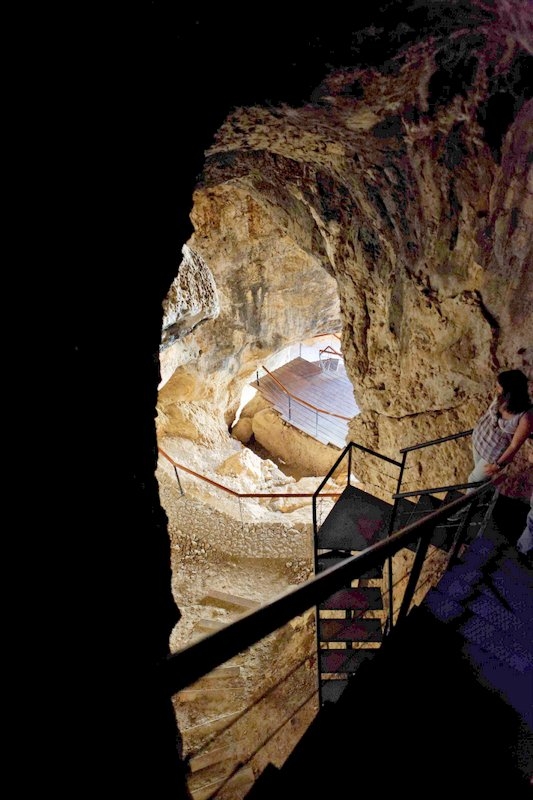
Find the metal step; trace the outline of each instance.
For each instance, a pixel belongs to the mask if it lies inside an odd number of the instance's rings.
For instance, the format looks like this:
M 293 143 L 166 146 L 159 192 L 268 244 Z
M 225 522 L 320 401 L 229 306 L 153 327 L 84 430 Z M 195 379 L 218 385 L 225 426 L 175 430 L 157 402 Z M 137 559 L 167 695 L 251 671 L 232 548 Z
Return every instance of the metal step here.
M 468 641 L 477 645 L 519 673 L 531 675 L 533 668 L 533 653 L 519 642 L 512 635 L 508 635 L 482 618 L 474 615 L 459 627 L 461 635 Z
M 325 610 L 338 610 L 355 611 L 362 613 L 367 610 L 377 610 L 383 608 L 383 603 L 381 591 L 378 587 L 363 587 L 357 588 L 347 587 L 336 592 L 319 605 L 319 608 Z
M 347 486 L 322 524 L 318 532 L 316 545 L 317 549 L 331 549 L 355 551 L 362 551 L 372 544 L 385 538 L 388 531 L 388 525 L 393 506 L 353 486 Z
M 511 580 L 510 576 L 501 569 L 492 572 L 490 577 L 492 586 L 512 611 L 514 615 L 520 619 L 531 631 L 533 627 L 533 598 L 531 589 L 515 580 Z M 491 592 L 491 588 L 484 586 L 481 592 L 486 593 Z
M 399 529 L 415 522 L 440 507 L 442 501 L 431 495 L 422 495 L 410 501 L 408 498 L 400 498 L 398 505 L 395 530 Z M 433 535 L 431 544 L 434 544 L 433 539 L 441 540 L 443 534 L 438 526 Z M 405 547 L 413 552 L 417 550 L 418 542 L 416 541 Z M 440 546 L 436 543 L 435 546 Z
M 335 550 L 329 552 L 320 554 L 318 557 L 318 572 L 321 572 L 330 567 L 339 564 L 357 553 L 346 552 Z M 383 568 L 380 566 L 368 570 L 358 578 L 365 579 L 369 579 L 382 578 Z
M 355 673 L 362 663 L 372 659 L 377 651 L 376 649 L 339 649 L 324 649 L 320 650 L 320 669 L 321 673 Z
M 465 600 L 473 594 L 481 583 L 483 576 L 481 570 L 471 567 L 467 564 L 458 564 L 444 574 L 438 584 L 438 589 L 440 593 L 445 595 L 460 603 Z
M 423 606 L 429 609 L 433 615 L 442 622 L 458 621 L 464 614 L 464 608 L 461 603 L 445 594 L 443 594 L 436 588 L 432 588 L 425 596 L 423 602 Z
M 402 507 L 400 519 L 402 527 L 417 521 L 432 512 L 462 496 L 460 492 L 452 492 L 447 494 L 444 500 L 429 494 L 420 495 L 415 501 L 414 508 L 410 508 Z M 431 545 L 449 553 L 453 545 L 459 524 L 458 522 L 450 522 L 445 519 L 436 524 L 430 540 Z M 406 547 L 414 552 L 419 544 L 416 541 Z M 471 525 L 475 524 L 473 518 Z M 401 527 L 397 524 L 396 529 Z
M 327 702 L 336 703 L 348 685 L 348 679 L 336 679 L 334 680 L 325 680 L 322 684 L 321 688 L 322 698 L 322 702 Z
M 467 641 L 463 648 L 464 655 L 475 665 L 479 679 L 494 692 L 494 687 L 497 687 L 497 694 L 505 699 L 509 704 L 522 718 L 530 730 L 533 730 L 533 682 L 530 670 L 522 673 L 505 663 L 482 647 L 475 643 Z
M 395 527 L 395 530 L 417 521 L 430 513 L 451 502 L 464 496 L 464 492 L 452 491 L 447 493 L 443 501 L 431 494 L 420 495 L 413 503 L 409 503 L 407 498 L 400 498 Z M 460 521 L 450 521 L 445 519 L 436 525 L 430 541 L 431 545 L 447 552 L 451 550 L 454 544 L 456 536 L 459 531 Z M 472 541 L 482 530 L 489 506 L 489 502 L 484 502 L 475 508 L 471 515 L 466 533 L 465 539 Z M 417 547 L 417 541 L 407 546 L 411 551 L 415 551 Z
M 320 642 L 382 642 L 382 624 L 380 619 L 360 619 L 353 620 L 328 618 L 330 619 L 319 618 L 318 623 L 318 633 Z
M 484 619 L 507 635 L 511 635 L 516 641 L 533 654 L 533 621 L 529 627 L 510 611 L 506 609 L 494 594 L 482 592 L 470 600 L 468 604 L 468 609 L 474 614 Z
M 467 564 L 475 568 L 481 568 L 498 554 L 498 548 L 495 542 L 483 536 L 480 536 L 473 539 L 464 552 L 461 558 L 462 563 Z

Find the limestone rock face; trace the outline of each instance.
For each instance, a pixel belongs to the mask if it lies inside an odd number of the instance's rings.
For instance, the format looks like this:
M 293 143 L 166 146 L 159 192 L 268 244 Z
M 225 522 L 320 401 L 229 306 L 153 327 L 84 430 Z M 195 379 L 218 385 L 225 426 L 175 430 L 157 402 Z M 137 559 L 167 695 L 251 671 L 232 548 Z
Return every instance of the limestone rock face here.
M 190 247 L 208 267 L 215 282 L 219 308 L 216 318 L 197 326 L 193 332 L 176 338 L 177 323 L 173 323 L 174 341 L 162 353 L 162 370 L 168 383 L 170 369 L 179 365 L 182 375 L 190 373 L 187 384 L 196 384 L 203 395 L 209 394 L 214 399 L 212 424 L 226 433 L 234 418 L 243 388 L 254 376 L 256 370 L 273 354 L 291 344 L 295 344 L 315 334 L 340 329 L 339 298 L 335 279 L 323 269 L 322 265 L 276 226 L 268 214 L 250 198 L 223 188 L 208 193 L 196 192 L 192 215 L 200 232 L 192 237 Z M 175 403 L 192 402 L 195 398 L 172 392 L 170 387 L 164 386 L 165 401 L 172 393 Z M 164 424 L 165 434 L 180 435 L 179 427 Z M 188 294 L 200 298 L 204 288 L 199 284 Z M 208 296 L 204 303 L 199 299 L 195 307 L 208 308 Z
M 200 256 L 192 251 L 187 245 L 183 245 L 182 251 L 183 256 L 178 273 L 170 288 L 163 305 L 164 315 L 162 325 L 163 330 L 161 356 L 160 360 L 162 377 L 160 386 L 164 385 L 168 379 L 180 365 L 196 358 L 198 354 L 196 348 L 186 347 L 172 348 L 169 353 L 169 347 L 175 341 L 182 340 L 202 322 L 217 317 L 220 310 L 215 281 L 207 265 Z
M 299 468 L 300 473 L 305 476 L 319 476 L 327 474 L 339 453 L 334 447 L 322 444 L 311 437 L 301 433 L 290 425 L 282 420 L 276 412 L 266 409 L 254 415 L 252 422 L 253 431 L 256 441 L 275 457 L 282 459 L 290 466 Z
M 166 382 L 160 428 L 166 434 L 204 437 L 194 405 L 199 404 L 223 437 L 234 418 L 243 386 L 263 359 L 286 345 L 318 333 L 341 329 L 345 366 L 362 413 L 350 424 L 350 438 L 396 458 L 401 447 L 470 428 L 490 398 L 498 371 L 519 367 L 533 378 L 533 283 L 531 279 L 533 214 L 533 103 L 530 83 L 533 33 L 522 3 L 500 4 L 474 3 L 460 24 L 403 42 L 380 64 L 332 69 L 303 106 L 235 107 L 215 134 L 195 194 L 191 217 L 195 232 L 187 244 L 212 276 L 212 283 L 186 269 L 187 282 L 199 279 L 188 309 L 173 305 L 172 344 L 180 378 Z M 451 478 L 463 479 L 470 468 L 470 450 L 462 448 L 449 458 Z M 415 462 L 430 484 L 439 485 L 443 466 L 434 458 Z M 264 420 L 255 418 L 254 433 L 265 441 Z M 202 312 L 216 292 L 217 315 Z
M 237 422 L 232 429 L 232 436 L 244 444 L 246 444 L 250 441 L 253 434 L 252 423 L 249 418 L 241 418 Z

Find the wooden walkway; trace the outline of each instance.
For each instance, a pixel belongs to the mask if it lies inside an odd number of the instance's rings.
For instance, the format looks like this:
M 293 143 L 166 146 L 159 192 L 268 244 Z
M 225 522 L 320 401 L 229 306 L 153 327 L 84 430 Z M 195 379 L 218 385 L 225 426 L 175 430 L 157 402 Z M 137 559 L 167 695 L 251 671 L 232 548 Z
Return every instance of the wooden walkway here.
M 353 388 L 345 373 L 342 362 L 337 362 L 337 370 L 323 369 L 320 362 L 310 362 L 299 357 L 260 378 L 251 384 L 265 397 L 287 422 L 321 442 L 343 449 L 347 443 L 348 421 L 360 412 L 354 398 Z

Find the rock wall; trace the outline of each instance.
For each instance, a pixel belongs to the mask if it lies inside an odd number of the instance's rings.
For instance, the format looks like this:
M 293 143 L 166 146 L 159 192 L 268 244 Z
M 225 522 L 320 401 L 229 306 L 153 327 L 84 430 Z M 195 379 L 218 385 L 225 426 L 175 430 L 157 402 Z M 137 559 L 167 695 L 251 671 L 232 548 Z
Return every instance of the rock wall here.
M 195 229 L 187 248 L 210 270 L 219 300 L 219 314 L 178 339 L 161 355 L 165 376 L 170 359 L 182 365 L 160 394 L 160 433 L 207 440 L 206 428 L 217 429 L 222 441 L 233 419 L 243 386 L 263 359 L 290 343 L 320 332 L 342 328 L 342 351 L 361 414 L 350 423 L 350 438 L 396 458 L 401 447 L 471 428 L 490 398 L 498 371 L 518 367 L 533 377 L 532 185 L 533 103 L 527 77 L 533 57 L 524 44 L 528 28 L 508 21 L 505 28 L 472 9 L 472 16 L 450 36 L 438 34 L 393 50 L 384 64 L 330 70 L 305 104 L 234 108 L 216 132 L 195 192 L 191 218 Z M 457 446 L 410 459 L 427 486 L 462 480 L 470 471 L 470 448 Z
M 198 238 L 198 252 L 215 280 L 220 316 L 189 316 L 195 328 L 180 330 L 183 352 L 165 376 L 165 390 L 178 366 L 183 371 L 184 406 L 192 437 L 208 423 L 225 437 L 240 391 L 240 364 L 281 344 L 249 336 L 226 301 L 231 292 L 234 246 L 225 255 L 228 272 L 224 288 L 209 241 L 213 222 L 201 232 L 195 205 L 210 192 L 228 201 L 237 194 L 242 209 L 248 196 L 273 230 L 271 245 L 279 242 L 318 278 L 317 265 L 323 270 L 325 301 L 312 294 L 291 336 L 313 331 L 340 305 L 349 371 L 363 409 L 360 433 L 392 450 L 437 423 L 439 413 L 462 414 L 461 425 L 473 420 L 499 366 L 531 366 L 527 334 L 530 266 L 530 86 L 525 69 L 533 54 L 530 3 L 520 0 L 409 3 L 387 0 L 290 17 L 271 5 L 258 21 L 226 6 L 137 3 L 115 17 L 111 6 L 78 16 L 71 6 L 66 36 L 64 14 L 35 7 L 23 30 L 22 150 L 32 178 L 29 203 L 37 223 L 36 258 L 25 259 L 18 295 L 31 356 L 42 357 L 46 399 L 45 425 L 32 424 L 31 454 L 36 430 L 47 431 L 38 455 L 58 457 L 58 467 L 39 469 L 31 490 L 45 488 L 38 503 L 18 503 L 15 516 L 20 552 L 13 590 L 23 616 L 17 650 L 36 657 L 39 686 L 19 696 L 26 755 L 34 768 L 24 772 L 25 793 L 72 797 L 74 776 L 82 775 L 86 795 L 99 796 L 103 785 L 115 796 L 180 797 L 185 794 L 175 746 L 179 740 L 169 700 L 153 680 L 180 615 L 172 593 L 169 535 L 156 477 L 158 426 L 171 418 L 171 397 L 162 412 L 158 397 L 163 301 L 178 273 L 182 246 Z M 450 272 L 460 302 L 473 290 L 475 331 L 491 332 L 491 356 L 475 341 L 462 372 L 465 396 L 451 406 L 441 402 L 409 416 L 385 410 L 407 365 L 408 323 L 399 317 L 404 288 L 413 307 L 427 289 L 441 303 L 450 264 L 462 269 L 463 284 Z M 25 420 L 35 421 L 34 372 L 18 365 L 16 382 L 27 375 Z M 392 194 L 408 133 L 414 137 L 409 157 L 414 166 Z M 455 386 L 459 379 L 443 368 L 436 387 Z M 255 327 L 261 303 L 239 317 Z M 178 445 L 188 457 L 191 440 L 181 438 Z M 290 279 L 305 287 L 305 269 Z M 255 267 L 263 276 L 267 247 Z M 80 433 L 80 452 L 71 450 L 74 434 Z M 421 289 L 408 289 L 422 269 Z M 208 389 L 211 372 L 221 390 Z M 52 521 L 53 535 L 42 535 L 47 521 Z M 235 264 L 246 265 L 245 246 Z M 210 361 L 221 342 L 220 361 Z M 276 260 L 280 283 L 283 259 Z M 380 370 L 388 381 L 381 390 Z

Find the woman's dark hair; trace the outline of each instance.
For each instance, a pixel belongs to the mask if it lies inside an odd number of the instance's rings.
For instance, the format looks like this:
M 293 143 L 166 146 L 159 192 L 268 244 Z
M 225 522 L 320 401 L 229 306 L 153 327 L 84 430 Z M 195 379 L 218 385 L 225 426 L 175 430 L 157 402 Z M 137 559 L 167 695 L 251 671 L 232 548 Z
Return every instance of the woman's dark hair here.
M 520 370 L 515 369 L 502 372 L 498 375 L 497 380 L 503 390 L 502 401 L 504 399 L 507 411 L 514 414 L 528 410 L 532 404 L 528 389 L 528 377 Z

